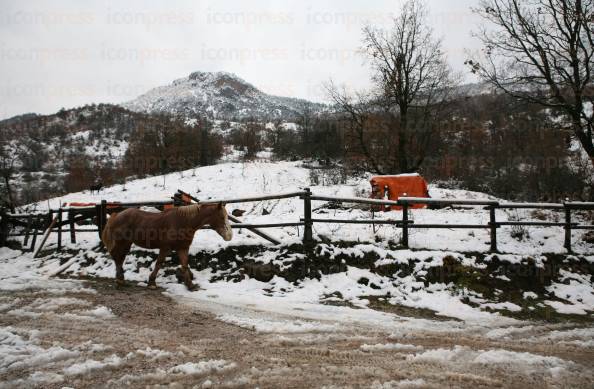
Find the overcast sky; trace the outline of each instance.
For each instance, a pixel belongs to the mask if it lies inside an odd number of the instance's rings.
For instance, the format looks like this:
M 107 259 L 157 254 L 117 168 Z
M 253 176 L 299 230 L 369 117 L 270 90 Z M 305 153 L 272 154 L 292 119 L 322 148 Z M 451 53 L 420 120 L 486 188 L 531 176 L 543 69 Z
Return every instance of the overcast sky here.
M 369 85 L 370 71 L 358 51 L 361 44 L 361 27 L 367 23 L 389 27 L 392 16 L 397 15 L 402 0 L 307 0 L 127 1 L 50 1 L 0 0 L 0 119 L 27 112 L 52 113 L 63 107 L 67 108 L 95 102 L 116 103 L 129 100 L 153 87 L 167 84 L 196 70 L 233 72 L 267 93 L 325 101 L 321 84 L 331 79 L 355 88 L 364 88 Z M 469 10 L 478 0 L 429 0 L 430 23 L 438 36 L 442 36 L 452 68 L 464 72 L 465 50 L 479 50 L 479 45 L 470 33 L 480 22 Z

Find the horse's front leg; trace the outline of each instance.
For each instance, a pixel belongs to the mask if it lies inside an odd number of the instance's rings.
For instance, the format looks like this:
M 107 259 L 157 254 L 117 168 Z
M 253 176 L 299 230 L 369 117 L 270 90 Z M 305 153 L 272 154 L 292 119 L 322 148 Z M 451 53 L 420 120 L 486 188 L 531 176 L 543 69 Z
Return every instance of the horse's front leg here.
M 190 272 L 188 264 L 189 260 L 188 253 L 189 249 L 181 249 L 177 251 L 180 260 L 181 270 L 182 275 L 185 284 L 188 290 L 193 290 L 195 286 L 192 281 L 192 276 Z
M 161 249 L 160 251 L 153 270 L 149 277 L 148 286 L 150 288 L 156 288 L 156 278 L 159 271 L 165 259 L 170 252 L 170 250 L 165 249 Z

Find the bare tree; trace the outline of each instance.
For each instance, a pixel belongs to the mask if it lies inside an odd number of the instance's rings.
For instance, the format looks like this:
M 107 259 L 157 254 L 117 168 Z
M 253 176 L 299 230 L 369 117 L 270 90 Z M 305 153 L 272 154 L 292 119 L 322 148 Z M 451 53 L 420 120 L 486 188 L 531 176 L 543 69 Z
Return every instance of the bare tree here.
M 3 144 L 0 144 L 0 175 L 4 181 L 5 187 L 7 194 L 8 205 L 11 211 L 11 212 L 15 212 L 15 204 L 10 181 L 15 172 L 15 164 L 18 158 L 17 153 L 8 151 Z
M 592 110 L 593 92 L 592 72 L 594 66 L 594 0 L 481 0 L 480 8 L 473 10 L 489 23 L 476 34 L 484 44 L 484 56 L 466 61 L 473 72 L 498 89 L 516 98 L 543 106 L 563 114 L 569 119 L 569 127 L 586 152 L 594 167 L 593 118 Z
M 364 157 L 362 169 L 381 174 L 385 173 L 386 171 L 382 163 L 381 156 L 374 152 L 368 134 L 369 121 L 373 110 L 371 106 L 369 96 L 361 93 L 352 94 L 343 87 L 341 88 L 331 81 L 325 87 L 328 95 L 334 103 L 346 116 L 345 124 L 349 139 L 347 142 L 347 154 L 352 153 L 349 149 L 353 143 L 357 145 L 357 154 L 361 154 Z
M 386 127 L 385 141 L 391 145 L 388 149 L 381 150 L 389 155 L 375 155 L 369 146 L 362 147 L 367 157 L 374 157 L 370 162 L 380 173 L 384 170 L 407 172 L 415 171 L 422 165 L 435 128 L 434 122 L 441 112 L 451 93 L 455 80 L 441 48 L 441 40 L 434 37 L 433 30 L 427 25 L 427 10 L 422 0 L 410 0 L 403 5 L 399 16 L 394 19 L 392 28 L 384 29 L 368 26 L 363 29 L 364 52 L 369 59 L 373 70 L 373 80 L 377 86 L 369 102 L 374 104 L 374 112 L 383 116 L 382 125 Z M 362 142 L 366 140 L 362 130 L 367 118 L 361 116 L 360 108 L 369 104 L 351 105 L 352 99 L 335 89 L 329 94 L 335 103 L 343 108 L 356 122 Z
M 302 106 L 302 111 L 298 118 L 298 124 L 300 124 L 301 135 L 302 139 L 302 143 L 305 153 L 306 154 L 311 151 L 311 134 L 313 123 L 314 115 L 314 111 L 312 106 L 310 102 L 305 102 Z

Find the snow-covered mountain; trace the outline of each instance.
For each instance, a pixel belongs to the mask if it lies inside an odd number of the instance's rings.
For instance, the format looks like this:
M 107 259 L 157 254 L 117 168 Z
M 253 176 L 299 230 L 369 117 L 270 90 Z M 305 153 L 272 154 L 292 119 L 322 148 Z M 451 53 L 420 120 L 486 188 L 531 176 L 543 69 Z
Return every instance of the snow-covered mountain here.
M 173 114 L 177 116 L 192 117 L 207 115 L 210 119 L 229 120 L 237 120 L 251 118 L 258 120 L 265 120 L 280 119 L 290 121 L 296 121 L 304 112 L 315 113 L 326 109 L 325 105 L 311 102 L 301 99 L 275 96 L 264 93 L 251 84 L 233 74 L 225 72 L 197 72 L 191 73 L 188 77 L 175 80 L 171 85 L 157 87 L 131 101 L 122 104 L 125 108 L 139 112 Z

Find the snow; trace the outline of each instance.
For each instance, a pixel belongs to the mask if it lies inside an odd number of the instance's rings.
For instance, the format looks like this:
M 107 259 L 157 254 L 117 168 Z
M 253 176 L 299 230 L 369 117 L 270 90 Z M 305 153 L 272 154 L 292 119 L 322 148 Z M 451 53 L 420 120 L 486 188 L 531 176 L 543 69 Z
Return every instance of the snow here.
M 398 296 L 390 299 L 390 303 L 395 304 L 400 304 L 406 306 L 418 308 L 425 308 L 435 311 L 438 315 L 447 316 L 468 321 L 479 321 L 484 320 L 491 321 L 496 320 L 497 314 L 493 314 L 479 310 L 461 302 L 460 299 L 445 290 L 435 290 L 431 292 L 426 290 L 420 290 L 416 291 L 412 291 L 406 296 Z M 509 318 L 500 317 L 499 320 L 511 324 L 514 320 Z M 437 287 L 446 287 L 443 285 L 437 285 Z
M 28 331 L 21 329 L 10 327 L 0 327 L 0 372 L 25 367 L 33 367 L 47 364 L 51 362 L 60 361 L 77 357 L 80 352 L 66 349 L 60 346 L 54 346 L 46 348 L 38 345 L 35 332 Z
M 16 298 L 9 304 L 2 304 L 4 309 L 10 309 L 2 314 L 35 319 L 41 317 L 56 320 L 104 320 L 115 317 L 108 308 L 103 306 L 95 306 L 79 297 L 64 297 L 65 293 L 88 294 L 97 293 L 93 290 L 82 286 L 82 282 L 48 277 L 59 265 L 59 257 L 49 260 L 35 259 L 28 253 L 24 253 L 6 248 L 0 248 L 0 290 L 10 293 L 26 291 L 28 295 L 35 297 L 31 300 Z M 0 326 L 0 374 L 20 369 L 36 369 L 36 371 L 7 383 L 8 387 L 47 387 L 63 382 L 66 376 L 80 375 L 93 370 L 117 366 L 124 361 L 115 354 L 101 360 L 87 359 L 89 355 L 106 351 L 110 347 L 88 341 L 78 345 L 67 347 L 57 342 L 49 345 L 43 342 L 45 335 L 44 331 L 32 330 L 18 326 L 18 319 L 13 326 Z M 45 371 L 49 367 L 53 371 Z
M 38 387 L 44 387 L 45 385 L 56 384 L 60 383 L 64 381 L 64 376 L 60 374 L 49 372 L 36 371 L 32 373 L 26 378 L 21 378 L 11 382 L 5 387 L 29 387 L 33 386 Z
M 545 303 L 553 307 L 560 313 L 586 314 L 586 311 L 591 311 L 594 306 L 594 291 L 591 286 L 590 275 L 569 272 L 561 268 L 560 273 L 562 282 L 553 283 L 546 289 L 557 297 L 571 304 L 567 304 L 557 301 L 546 301 Z
M 395 343 L 388 343 L 386 344 L 378 344 L 372 345 L 364 344 L 360 346 L 361 350 L 366 351 L 372 352 L 377 351 L 399 351 L 406 352 L 422 350 L 423 348 L 422 346 L 418 346 L 409 344 Z
M 201 361 L 197 363 L 190 362 L 180 365 L 174 366 L 167 371 L 174 374 L 199 375 L 204 375 L 212 373 L 220 372 L 232 369 L 236 367 L 235 363 L 224 360 L 208 360 L 206 361 Z
M 291 333 L 310 332 L 314 331 L 321 332 L 332 332 L 337 330 L 338 326 L 335 324 L 323 324 L 319 322 L 308 322 L 300 320 L 272 320 L 253 318 L 249 318 L 226 314 L 216 317 L 221 321 L 240 326 L 240 327 L 252 329 L 258 332 Z
M 390 178 L 409 177 L 420 177 L 419 173 L 401 173 L 403 174 L 391 175 L 387 175 L 373 176 L 376 177 Z
M 101 361 L 93 360 L 87 360 L 83 362 L 73 364 L 67 367 L 63 370 L 66 375 L 78 375 L 85 374 L 94 370 L 102 369 L 108 367 L 115 367 L 119 366 L 122 362 L 122 358 L 121 358 L 114 354 L 110 355 L 112 356 L 107 357 Z
M 81 292 L 94 293 L 94 291 L 90 289 L 82 287 L 82 282 L 71 280 L 67 280 L 50 278 L 43 272 L 49 268 L 39 269 L 39 262 L 34 260 L 31 253 L 25 253 L 4 247 L 0 247 L 0 290 L 7 291 L 15 291 L 29 289 L 37 289 L 42 290 L 47 293 L 56 294 L 74 290 Z M 59 262 L 51 265 L 51 269 L 55 269 L 59 264 Z
M 566 304 L 562 302 L 546 300 L 545 303 L 546 304 L 553 308 L 559 313 L 566 314 L 570 314 L 585 315 L 588 313 L 583 309 L 582 309 L 580 305 L 577 306 L 573 304 Z M 588 306 L 589 310 L 593 306 Z
M 473 363 L 494 364 L 515 364 L 513 363 L 532 365 L 543 365 L 551 368 L 565 365 L 568 362 L 556 357 L 542 356 L 524 352 L 516 352 L 505 350 L 489 350 L 487 351 L 480 351 L 473 361 Z
M 484 335 L 490 339 L 510 339 L 514 335 L 528 334 L 534 332 L 535 327 L 531 325 L 522 326 L 518 327 L 511 326 L 506 328 L 497 328 L 489 331 Z
M 185 354 L 182 352 L 174 353 L 149 347 L 146 347 L 146 349 L 140 349 L 136 350 L 136 354 L 144 357 L 151 361 L 155 361 L 159 360 L 168 359 L 174 356 L 174 355 L 178 355 L 182 356 Z
M 564 330 L 557 330 L 549 332 L 546 336 L 546 340 L 552 340 L 556 341 L 561 340 L 575 339 L 580 340 L 589 340 L 594 339 L 594 328 L 574 328 L 576 329 Z
M 185 123 L 186 126 L 194 126 L 198 124 L 198 120 L 195 118 L 186 118 L 184 123 Z
M 588 101 L 583 104 L 583 114 L 588 118 L 592 119 L 594 116 L 594 105 L 593 103 Z
M 282 129 L 295 132 L 298 130 L 299 126 L 299 124 L 287 122 L 289 123 L 282 123 L 281 126 Z
M 81 314 L 86 316 L 90 316 L 103 319 L 110 319 L 116 317 L 109 308 L 108 308 L 104 306 L 100 306 L 96 308 L 95 309 L 81 312 Z
M 382 383 L 375 381 L 371 386 L 372 389 L 392 389 L 399 388 L 397 389 L 416 388 L 420 388 L 429 387 L 424 379 L 412 379 L 414 380 L 406 379 L 398 381 L 390 381 Z
M 571 362 L 566 361 L 556 357 L 538 355 L 525 352 L 517 352 L 500 349 L 484 350 L 475 351 L 465 346 L 458 345 L 450 349 L 442 348 L 429 350 L 413 355 L 406 356 L 408 360 L 415 361 L 438 362 L 449 362 L 453 361 L 465 364 L 469 363 L 472 364 L 505 365 L 519 369 L 531 370 L 529 368 L 537 368 L 557 373 L 558 369 L 562 369 L 571 365 Z

